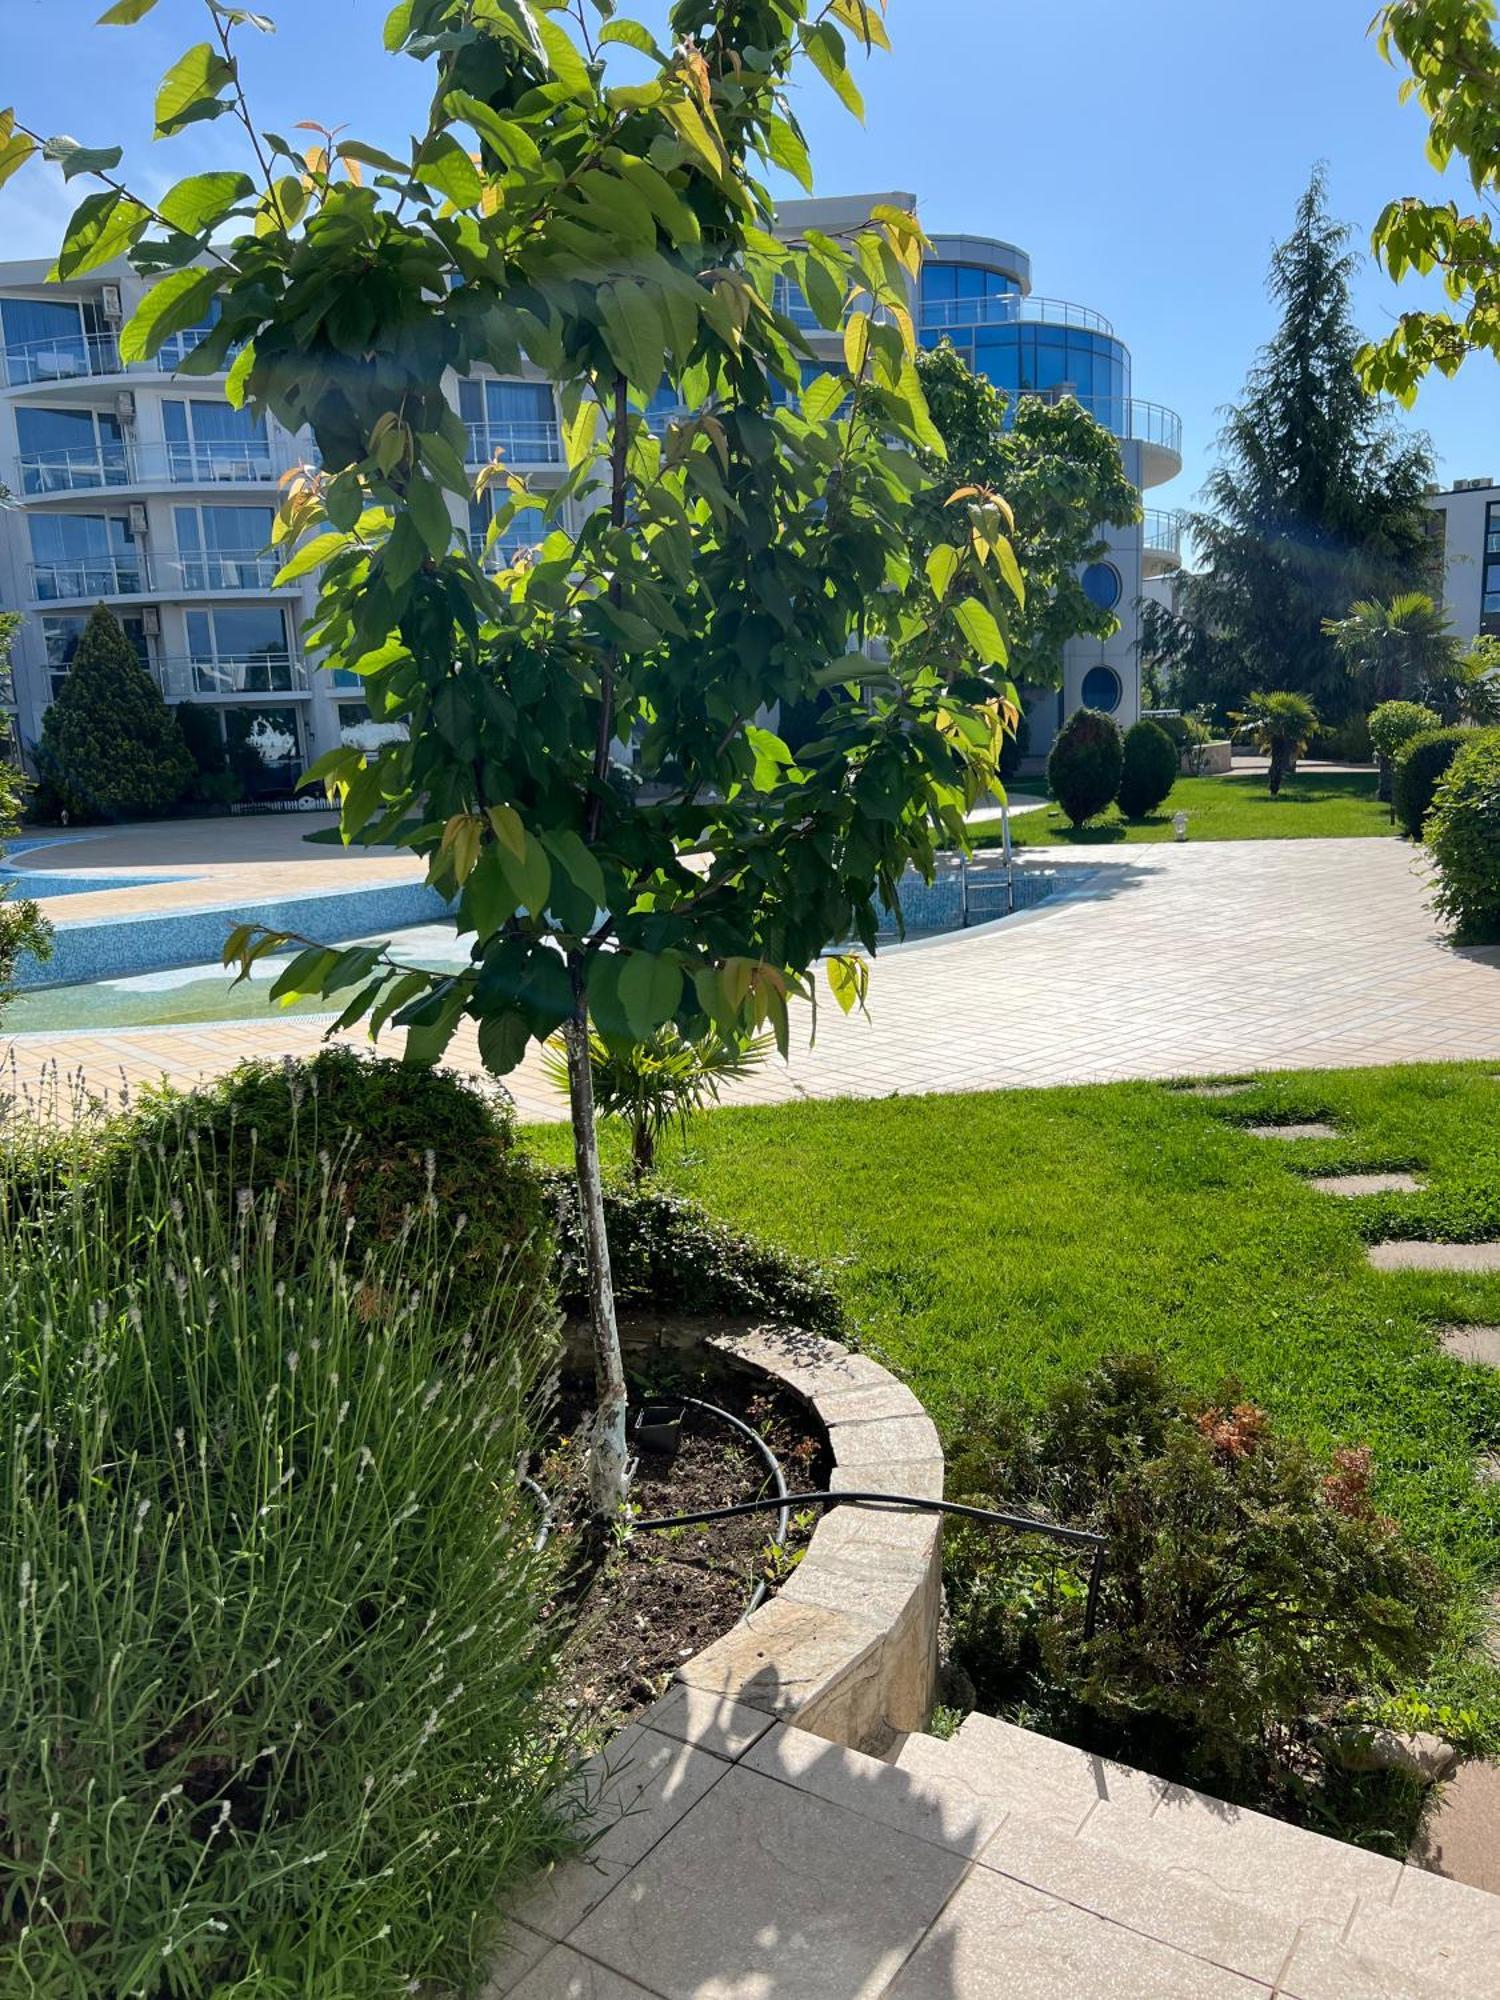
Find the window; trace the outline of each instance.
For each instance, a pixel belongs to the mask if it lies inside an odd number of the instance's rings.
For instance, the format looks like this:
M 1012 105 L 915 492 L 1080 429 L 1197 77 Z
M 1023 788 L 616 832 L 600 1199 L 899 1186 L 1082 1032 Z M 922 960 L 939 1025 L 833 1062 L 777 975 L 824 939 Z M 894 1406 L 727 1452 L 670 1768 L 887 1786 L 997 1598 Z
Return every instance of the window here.
M 139 593 L 147 587 L 146 565 L 134 542 L 127 517 L 75 514 L 38 514 L 29 518 L 35 593 L 40 600 Z
M 1122 593 L 1122 582 L 1118 570 L 1109 562 L 1097 562 L 1086 566 L 1079 580 L 1085 594 L 1100 611 L 1112 612 L 1118 604 Z
M 112 413 L 83 408 L 52 409 L 21 406 L 15 411 L 22 492 L 32 496 L 125 484 L 128 475 L 125 447 L 119 422 Z
M 269 480 L 273 474 L 266 425 L 222 400 L 172 400 L 162 403 L 168 477 L 174 481 L 202 484 L 224 481 Z
M 1482 586 L 1481 633 L 1500 636 L 1500 503 L 1488 502 L 1486 512 L 1486 548 Z
M 1107 714 L 1112 714 L 1119 708 L 1123 694 L 1122 682 L 1113 669 L 1103 665 L 1095 665 L 1085 675 L 1081 690 L 1083 706 Z
M 468 431 L 468 462 L 473 465 L 488 464 L 497 454 L 510 461 L 557 463 L 561 458 L 560 436 L 552 388 L 546 383 L 465 379 L 460 382 L 460 413 Z
M 111 339 L 100 335 L 92 302 L 9 298 L 0 300 L 0 335 L 3 339 L 6 379 L 12 387 L 34 382 L 62 381 L 105 371 L 111 365 L 118 366 Z
M 294 663 L 283 609 L 269 606 L 252 608 L 219 608 L 188 611 L 186 621 L 193 684 L 195 692 L 242 693 L 288 692 L 295 686 Z
M 260 589 L 268 588 L 281 563 L 268 553 L 273 529 L 273 509 L 265 507 L 207 505 L 202 507 L 177 506 L 173 511 L 182 588 L 196 591 Z

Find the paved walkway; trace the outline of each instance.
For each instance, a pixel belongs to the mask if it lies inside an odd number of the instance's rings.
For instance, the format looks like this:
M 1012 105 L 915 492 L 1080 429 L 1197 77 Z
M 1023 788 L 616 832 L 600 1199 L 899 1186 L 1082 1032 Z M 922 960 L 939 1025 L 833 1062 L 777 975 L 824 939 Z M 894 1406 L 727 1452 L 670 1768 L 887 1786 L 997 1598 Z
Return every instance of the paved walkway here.
M 986 929 L 912 945 L 881 957 L 873 977 L 869 1018 L 845 1019 L 824 995 L 815 1047 L 808 1047 L 805 1009 L 789 1065 L 774 1062 L 731 1095 L 744 1102 L 1039 1085 L 1299 1067 L 1500 1058 L 1500 949 L 1457 951 L 1443 944 L 1428 907 L 1424 862 L 1403 842 L 1368 839 L 1171 845 L 1097 851 L 1084 870 L 1063 863 L 1064 879 L 1087 884 L 1066 901 Z M 182 1083 L 221 1071 L 243 1057 L 307 1053 L 319 1043 L 321 1026 L 305 1018 L 216 1027 L 16 1036 L 9 1051 L 18 1082 L 35 1086 L 48 1063 L 84 1073 L 95 1088 L 167 1075 Z M 525 1118 L 558 1118 L 563 1108 L 532 1059 L 511 1083 Z M 459 1068 L 480 1068 L 474 1036 L 467 1028 L 455 1039 L 449 1059 Z

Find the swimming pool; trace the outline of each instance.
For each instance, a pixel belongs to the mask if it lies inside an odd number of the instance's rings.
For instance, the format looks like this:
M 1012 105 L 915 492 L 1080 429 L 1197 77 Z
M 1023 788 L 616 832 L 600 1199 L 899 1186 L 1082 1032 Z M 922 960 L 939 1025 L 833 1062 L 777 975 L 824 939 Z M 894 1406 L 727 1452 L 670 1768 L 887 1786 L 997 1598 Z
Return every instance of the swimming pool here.
M 181 876 L 158 874 L 120 874 L 101 871 L 69 873 L 60 871 L 6 869 L 0 869 L 0 884 L 21 896 L 39 901 L 73 895 L 131 889 L 165 881 L 185 879 Z

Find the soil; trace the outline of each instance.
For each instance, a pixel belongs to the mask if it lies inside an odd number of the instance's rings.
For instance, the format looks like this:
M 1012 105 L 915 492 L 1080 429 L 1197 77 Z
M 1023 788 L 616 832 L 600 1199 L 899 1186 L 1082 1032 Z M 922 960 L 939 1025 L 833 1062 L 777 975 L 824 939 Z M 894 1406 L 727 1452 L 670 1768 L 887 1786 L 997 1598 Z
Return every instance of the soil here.
M 564 1380 L 555 1440 L 538 1475 L 541 1484 L 558 1504 L 553 1543 L 565 1556 L 565 1584 L 549 1611 L 576 1622 L 562 1657 L 559 1694 L 568 1716 L 589 1742 L 601 1742 L 665 1694 L 679 1665 L 739 1623 L 758 1584 L 765 1582 L 768 1596 L 792 1574 L 820 1517 L 820 1510 L 795 1511 L 784 1551 L 773 1546 L 779 1516 L 773 1511 L 695 1527 L 645 1531 L 601 1543 L 588 1526 L 582 1501 L 583 1450 L 578 1433 L 592 1400 L 587 1384 Z M 775 1489 L 764 1460 L 751 1444 L 721 1419 L 681 1401 L 695 1396 L 741 1418 L 763 1437 L 777 1456 L 790 1492 L 826 1489 L 831 1463 L 824 1434 L 810 1412 L 791 1395 L 762 1379 L 679 1366 L 654 1368 L 648 1380 L 631 1383 L 631 1424 L 644 1403 L 685 1410 L 676 1455 L 641 1449 L 631 1492 L 632 1512 L 642 1519 L 700 1511 L 771 1494 Z

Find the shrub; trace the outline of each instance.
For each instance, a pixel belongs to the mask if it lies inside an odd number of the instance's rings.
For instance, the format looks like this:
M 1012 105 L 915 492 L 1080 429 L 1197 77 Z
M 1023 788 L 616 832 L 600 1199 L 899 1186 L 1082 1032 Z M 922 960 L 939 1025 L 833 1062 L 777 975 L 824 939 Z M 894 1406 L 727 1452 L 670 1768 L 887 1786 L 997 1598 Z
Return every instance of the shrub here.
M 1436 1572 L 1370 1504 L 1368 1454 L 1344 1451 L 1327 1471 L 1231 1387 L 1207 1406 L 1187 1403 L 1150 1356 L 1107 1361 L 1085 1379 L 1059 1388 L 1039 1417 L 973 1407 L 960 1414 L 950 1455 L 950 1494 L 1035 1512 L 1100 1533 L 1106 1540 L 1099 1627 L 1091 1643 L 1081 1639 L 1084 1579 L 1043 1543 L 949 1530 L 949 1595 L 960 1657 L 986 1701 L 1040 1708 L 1062 1732 L 1160 1771 L 1244 1793 L 1274 1774 L 1291 1737 L 1306 1745 L 1348 1698 L 1424 1666 L 1442 1636 L 1444 1593 Z
M 197 1178 L 227 1212 L 246 1187 L 256 1194 L 280 1186 L 289 1170 L 325 1157 L 341 1162 L 334 1196 L 349 1228 L 351 1256 L 398 1242 L 411 1215 L 431 1199 L 450 1234 L 444 1249 L 448 1311 L 456 1321 L 507 1309 L 495 1286 L 526 1296 L 546 1286 L 551 1263 L 550 1216 L 539 1173 L 515 1141 L 512 1120 L 498 1102 L 450 1074 L 330 1046 L 305 1062 L 248 1062 L 213 1084 L 188 1094 L 157 1089 L 104 1137 L 94 1175 L 118 1191 L 130 1184 L 135 1154 L 162 1148 L 175 1157 L 187 1149 Z
M 136 1155 L 127 1204 L 166 1220 L 124 1249 L 78 1186 L 0 1244 L 7 1308 L 0 1331 L 0 1766 L 5 1772 L 5 1895 L 0 1901 L 0 1991 L 89 2000 L 196 2000 L 209 1994 L 371 1996 L 468 1988 L 498 1893 L 567 1844 L 555 1798 L 559 1750 L 543 1705 L 558 1634 L 542 1614 L 556 1579 L 518 1479 L 553 1356 L 549 1311 L 516 1299 L 502 1370 L 454 1349 L 438 1311 L 446 1246 L 430 1216 L 366 1259 L 354 1259 L 317 1167 L 227 1215 L 190 1154 Z
M 711 1220 L 696 1203 L 655 1186 L 609 1182 L 605 1188 L 606 1223 L 616 1295 L 622 1307 L 648 1308 L 663 1313 L 764 1318 L 835 1336 L 845 1331 L 844 1313 L 836 1292 L 817 1268 L 755 1238 Z M 565 1170 L 550 1170 L 545 1177 L 556 1220 L 558 1243 L 558 1285 L 564 1310 L 583 1316 L 588 1304 L 576 1181 Z
M 119 820 L 157 816 L 180 799 L 193 780 L 193 765 L 176 718 L 115 618 L 102 607 L 93 612 L 58 693 L 44 716 L 40 753 L 41 770 L 72 817 L 90 820 Z
M 1474 740 L 1479 732 L 1467 726 L 1453 726 L 1426 730 L 1407 739 L 1396 755 L 1393 780 L 1393 801 L 1398 822 L 1409 838 L 1419 841 L 1439 783 L 1461 749 Z
M 1165 731 L 1151 721 L 1139 721 L 1124 735 L 1122 771 L 1118 797 L 1120 809 L 1127 819 L 1140 820 L 1155 812 L 1169 798 L 1179 771 L 1179 751 Z
M 12 900 L 15 882 L 0 879 L 0 1009 L 14 997 L 14 982 L 23 955 L 44 961 L 51 956 L 54 932 L 35 901 L 24 897 Z M 22 806 L 29 788 L 22 774 L 0 759 L 0 843 L 12 837 L 19 829 Z M 0 860 L 6 849 L 0 844 Z
M 1388 701 L 1373 709 L 1368 718 L 1369 739 L 1376 755 L 1387 762 L 1393 762 L 1404 744 L 1413 737 L 1441 727 L 1441 719 L 1434 710 L 1418 703 L 1405 701 Z
M 1489 731 L 1459 751 L 1438 788 L 1424 836 L 1438 868 L 1439 882 L 1435 903 L 1440 914 L 1452 924 L 1460 940 L 1471 942 L 1500 942 L 1500 731 Z
M 1047 767 L 1048 782 L 1055 798 L 1074 825 L 1081 825 L 1103 812 L 1116 798 L 1120 785 L 1123 762 L 1123 743 L 1118 725 L 1107 715 L 1082 707 L 1065 724 L 1053 744 Z

